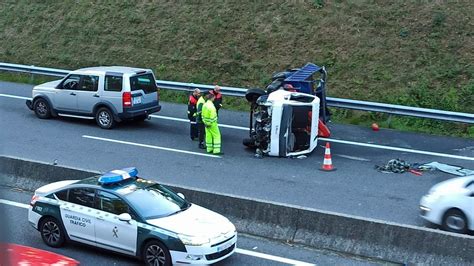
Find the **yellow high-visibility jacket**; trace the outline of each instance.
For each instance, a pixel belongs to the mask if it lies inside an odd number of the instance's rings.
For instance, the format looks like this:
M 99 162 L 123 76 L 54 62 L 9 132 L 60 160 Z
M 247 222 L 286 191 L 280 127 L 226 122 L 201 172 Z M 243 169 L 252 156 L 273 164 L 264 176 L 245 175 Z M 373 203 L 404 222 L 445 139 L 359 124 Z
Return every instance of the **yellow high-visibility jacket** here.
M 208 126 L 214 123 L 217 123 L 217 111 L 212 101 L 208 101 L 203 105 L 202 112 L 202 119 L 205 125 Z
M 198 100 L 197 104 L 196 105 L 196 110 L 197 122 L 203 123 L 202 122 L 202 110 L 204 105 L 206 101 L 204 97 L 202 95 Z

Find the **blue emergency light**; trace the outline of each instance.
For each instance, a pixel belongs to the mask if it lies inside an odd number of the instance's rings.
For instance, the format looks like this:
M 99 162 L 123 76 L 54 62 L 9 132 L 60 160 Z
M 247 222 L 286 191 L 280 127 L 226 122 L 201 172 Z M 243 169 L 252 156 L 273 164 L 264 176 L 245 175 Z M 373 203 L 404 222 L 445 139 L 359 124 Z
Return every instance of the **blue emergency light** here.
M 99 177 L 98 182 L 103 185 L 116 183 L 131 178 L 136 177 L 138 173 L 138 170 L 134 167 L 127 167 L 129 168 L 124 168 L 120 170 L 113 170 L 106 173 Z

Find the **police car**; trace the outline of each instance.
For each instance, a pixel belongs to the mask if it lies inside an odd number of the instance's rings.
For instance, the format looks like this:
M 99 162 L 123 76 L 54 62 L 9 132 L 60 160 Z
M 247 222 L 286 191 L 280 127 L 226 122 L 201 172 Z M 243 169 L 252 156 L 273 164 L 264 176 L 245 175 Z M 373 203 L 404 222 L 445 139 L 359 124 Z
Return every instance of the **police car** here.
M 28 218 L 33 227 L 39 231 L 44 242 L 51 247 L 61 247 L 68 239 L 140 258 L 148 265 L 170 265 L 174 263 L 189 264 L 211 264 L 227 258 L 235 252 L 237 237 L 236 227 L 226 218 L 221 215 L 185 200 L 183 195 L 155 182 L 138 177 L 136 168 L 132 167 L 108 172 L 103 175 L 95 176 L 82 180 L 68 180 L 51 183 L 36 190 L 30 204 Z

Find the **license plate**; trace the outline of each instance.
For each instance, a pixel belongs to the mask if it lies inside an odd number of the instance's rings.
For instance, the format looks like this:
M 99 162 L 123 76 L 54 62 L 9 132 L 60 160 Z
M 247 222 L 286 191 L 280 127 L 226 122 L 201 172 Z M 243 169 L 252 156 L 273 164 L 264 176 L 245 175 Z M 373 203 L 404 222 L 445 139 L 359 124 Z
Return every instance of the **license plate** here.
M 141 104 L 142 102 L 142 101 L 141 97 L 134 97 L 132 98 L 133 104 Z
M 225 243 L 222 245 L 218 247 L 217 248 L 217 252 L 223 251 L 224 250 L 228 248 L 233 245 L 232 241 L 228 241 L 230 242 Z

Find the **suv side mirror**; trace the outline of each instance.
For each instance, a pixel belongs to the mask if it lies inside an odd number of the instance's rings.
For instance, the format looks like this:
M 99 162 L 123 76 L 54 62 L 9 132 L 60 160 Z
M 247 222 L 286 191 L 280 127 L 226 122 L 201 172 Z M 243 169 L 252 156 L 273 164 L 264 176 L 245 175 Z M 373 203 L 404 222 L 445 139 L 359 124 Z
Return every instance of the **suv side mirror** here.
M 132 218 L 130 215 L 131 214 L 125 213 L 123 213 L 119 215 L 118 218 L 121 221 L 126 222 L 130 222 Z
M 185 199 L 185 198 L 184 194 L 179 192 L 179 193 L 176 194 L 183 199 Z

